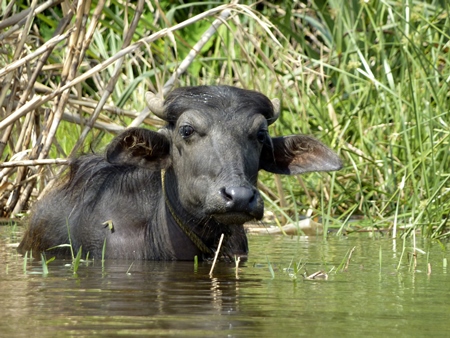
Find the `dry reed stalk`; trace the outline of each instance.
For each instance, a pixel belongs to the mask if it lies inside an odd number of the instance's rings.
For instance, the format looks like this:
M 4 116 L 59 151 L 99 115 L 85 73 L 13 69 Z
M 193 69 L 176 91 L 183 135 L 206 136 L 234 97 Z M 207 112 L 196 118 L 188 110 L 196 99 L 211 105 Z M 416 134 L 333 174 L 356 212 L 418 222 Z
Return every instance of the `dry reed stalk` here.
M 177 79 L 183 74 L 204 46 L 209 40 L 216 32 L 220 25 L 225 22 L 230 15 L 231 14 L 230 10 L 226 9 L 221 12 L 221 13 L 218 19 L 215 20 L 208 29 L 202 36 L 198 42 L 193 46 L 191 50 L 188 54 L 186 58 L 182 61 L 178 67 L 169 79 L 164 85 L 162 89 L 162 95 L 163 97 L 169 93 L 173 88 Z M 150 112 L 147 107 L 142 113 L 132 121 L 129 127 L 136 127 L 141 124 Z M 233 5 L 237 3 L 237 1 L 233 1 L 231 4 Z
M 30 7 L 30 10 L 27 16 L 23 31 L 21 33 L 17 47 L 14 53 L 13 59 L 17 60 L 23 51 L 28 34 L 34 17 L 34 13 L 37 4 L 37 0 L 33 0 Z M 26 177 L 27 169 L 23 167 L 18 168 L 14 183 L 16 187 L 11 193 L 10 197 L 4 208 L 8 211 L 12 210 L 17 203 L 20 197 L 20 184 Z M 11 83 L 14 73 L 8 73 L 0 95 L 0 104 L 6 99 L 6 94 L 9 90 L 11 85 L 13 86 L 10 94 L 10 98 L 13 94 L 16 95 L 19 84 L 17 78 Z M 29 117 L 22 126 L 22 131 L 19 137 L 25 138 L 23 132 L 28 129 Z M 15 152 L 16 153 L 20 151 L 23 146 L 19 143 L 14 146 Z
M 343 271 L 348 271 L 348 269 L 352 255 L 354 251 L 356 248 L 357 247 L 353 247 L 350 251 L 346 261 L 346 263 L 343 269 Z
M 67 80 L 72 80 L 77 74 L 83 58 L 91 40 L 91 37 L 86 38 L 85 34 L 86 30 L 87 18 L 90 8 L 90 0 L 78 2 L 77 6 L 74 32 L 70 36 L 67 55 L 68 55 L 62 70 L 62 84 Z M 59 125 L 64 116 L 67 103 L 69 96 L 69 89 L 56 99 L 55 105 L 58 107 L 55 112 L 49 120 L 44 130 L 42 142 L 43 145 L 38 154 L 33 154 L 32 160 L 37 155 L 37 159 L 43 159 L 47 157 L 51 147 Z M 25 206 L 30 196 L 35 181 L 30 181 L 24 189 L 13 211 L 13 215 L 20 212 Z M 69 9 L 65 18 L 71 18 L 73 15 L 72 9 Z M 79 87 L 77 92 L 80 92 Z
M 13 161 L 0 163 L 0 168 L 7 168 L 25 166 L 36 166 L 53 164 L 66 165 L 70 162 L 69 161 L 68 159 L 57 158 L 55 159 L 47 159 L 33 160 L 29 160 Z
M 13 26 L 12 28 L 8 30 L 5 34 L 0 34 L 0 40 L 4 40 L 10 35 L 18 30 L 25 22 L 26 18 L 30 13 L 32 9 L 29 8 L 19 13 L 8 18 L 7 15 L 16 1 L 12 1 L 8 4 L 9 8 L 5 11 L 4 16 L 6 19 L 0 22 L 0 29 L 4 29 L 8 27 Z M 65 0 L 49 0 L 44 3 L 38 6 L 35 11 L 35 15 L 41 13 L 47 9 L 52 7 L 63 2 Z
M 62 41 L 66 40 L 69 35 L 73 32 L 73 29 L 69 29 L 66 33 L 56 36 L 49 40 L 43 45 L 37 49 L 33 53 L 26 55 L 26 56 L 11 63 L 0 70 L 0 77 L 10 73 L 15 70 L 24 65 L 28 62 L 34 59 L 40 55 L 53 48 Z
M 193 61 L 198 53 L 217 30 L 220 25 L 230 16 L 230 9 L 226 9 L 221 12 L 220 17 L 213 22 L 211 26 L 202 36 L 199 41 L 195 44 L 186 58 L 181 63 L 170 79 L 167 81 L 163 87 L 163 95 L 167 94 L 173 87 L 177 78 L 183 73 Z M 107 99 L 111 94 L 120 74 L 124 59 L 122 56 L 116 64 L 114 72 L 91 118 L 86 124 L 85 128 L 77 143 L 69 156 L 73 156 L 84 141 L 88 133 L 92 127 L 91 124 L 96 121 Z M 143 5 L 143 1 L 139 1 L 137 8 L 130 27 L 127 31 L 122 49 L 128 46 L 135 31 L 139 19 L 142 14 Z M 150 112 L 148 108 L 145 108 L 129 125 L 128 127 L 137 127 L 146 119 Z M 54 180 L 47 185 L 46 191 L 52 188 Z M 233 1 L 230 5 L 235 5 L 237 1 Z M 57 176 L 61 174 L 63 169 L 59 171 Z M 113 131 L 105 126 L 106 130 Z
M 99 102 L 86 98 L 81 98 L 80 100 L 76 99 L 69 98 L 68 103 L 73 106 L 78 106 L 86 113 L 93 114 L 92 110 L 95 109 Z M 102 110 L 112 114 L 134 118 L 138 117 L 140 115 L 136 111 L 132 111 L 105 104 L 102 109 Z M 158 118 L 147 117 L 143 122 L 148 125 L 158 127 L 164 126 L 165 122 Z M 101 114 L 98 118 L 102 118 Z
M 4 206 L 4 213 L 13 215 L 20 212 L 27 201 L 35 184 L 35 179 L 25 179 L 29 172 L 26 167 L 20 166 L 17 170 L 12 190 L 7 201 Z M 24 90 L 16 107 L 18 109 L 34 94 L 34 85 L 42 68 L 56 45 L 61 39 L 59 32 L 63 31 L 71 18 L 67 20 L 63 20 L 58 27 L 55 33 L 57 39 L 52 39 L 44 45 L 44 48 L 39 49 L 39 53 L 32 53 L 32 56 L 43 54 L 36 64 L 33 74 L 26 80 L 27 86 Z M 25 119 L 23 124 L 18 126 L 20 133 L 18 138 L 14 146 L 10 146 L 13 150 L 13 154 L 28 149 L 32 136 L 33 131 L 39 131 L 39 127 L 34 125 L 34 111 L 28 111 L 25 115 Z M 26 20 L 24 28 L 21 33 L 19 47 L 15 51 L 16 56 L 23 48 L 32 22 L 37 11 L 35 0 L 30 9 L 26 11 Z M 15 75 L 12 71 L 17 67 L 20 72 L 20 67 L 27 66 L 28 70 L 28 57 L 25 56 L 6 67 L 1 70 L 7 75 L 3 83 L 9 84 L 8 78 Z M 35 146 L 32 150 L 29 156 L 30 161 L 35 159 L 40 149 Z M 9 139 L 11 131 L 14 125 L 12 123 L 7 129 L 7 134 L 1 140 Z M 15 102 L 12 98 L 17 97 L 15 89 L 9 96 L 9 102 Z M 3 121 L 14 118 L 14 114 L 9 114 Z M 22 70 L 15 78 L 20 78 L 24 72 Z M 58 3 L 53 1 L 49 1 L 45 4 L 47 5 Z M 15 22 L 12 20 L 6 24 L 2 24 L 3 27 Z M 6 142 L 2 146 L 1 150 L 3 155 Z M 2 174 L 6 174 L 11 171 L 2 171 Z M 21 19 L 23 14 L 15 18 Z M 41 6 L 40 10 L 47 8 Z M 70 29 L 66 36 L 72 31 Z M 1 182 L 4 183 L 4 178 Z
M 224 234 L 222 233 L 219 240 L 218 246 L 216 250 L 212 265 L 209 274 L 209 276 L 212 278 L 213 271 L 219 255 L 222 244 L 224 238 Z
M 162 29 L 131 44 L 132 38 L 136 32 L 137 24 L 143 12 L 145 1 L 139 0 L 135 7 L 134 16 L 125 34 L 122 49 L 117 53 L 83 73 L 79 71 L 81 65 L 89 65 L 84 59 L 98 25 L 100 16 L 105 6 L 105 1 L 99 1 L 92 15 L 88 15 L 91 5 L 91 0 L 76 0 L 70 8 L 61 0 L 50 0 L 38 6 L 38 1 L 34 0 L 30 8 L 19 13 L 11 13 L 13 6 L 8 5 L 3 14 L 4 20 L 0 22 L 0 29 L 10 29 L 0 34 L 3 39 L 0 43 L 14 45 L 15 52 L 11 62 L 0 69 L 1 90 L 0 95 L 0 129 L 2 133 L 0 144 L 0 153 L 5 162 L 0 165 L 0 204 L 3 208 L 2 216 L 13 216 L 25 209 L 38 180 L 45 180 L 44 172 L 50 164 L 59 165 L 69 163 L 64 159 L 48 160 L 47 157 L 53 144 L 62 153 L 55 136 L 61 121 L 66 120 L 85 126 L 74 147 L 70 152 L 70 157 L 82 146 L 89 132 L 94 128 L 116 133 L 125 128 L 102 118 L 101 111 L 117 114 L 123 114 L 124 110 L 119 110 L 106 104 L 123 70 L 124 58 L 138 49 L 174 32 L 213 15 L 220 13 L 220 18 L 216 19 L 202 38 L 192 49 L 186 59 L 182 61 L 162 91 L 167 91 L 172 88 L 176 80 L 192 62 L 203 46 L 230 14 L 230 9 L 236 8 L 236 2 L 216 7 L 173 26 Z M 51 38 L 36 49 L 30 48 L 25 52 L 23 47 L 27 41 L 31 26 L 37 14 L 62 2 L 63 18 Z M 99 88 L 105 88 L 99 100 L 86 101 L 81 95 L 81 83 L 91 77 Z M 130 126 L 139 125 L 143 122 L 152 125 L 161 125 L 161 121 L 147 117 L 148 110 L 142 113 L 128 112 L 124 115 L 135 118 Z M 46 86 L 37 81 L 42 72 L 59 70 L 58 83 L 51 79 Z M 47 63 L 55 48 L 65 42 L 62 50 L 64 59 L 61 65 Z M 102 79 L 97 75 L 115 62 L 115 71 L 105 86 Z M 14 159 L 18 153 L 23 153 L 25 158 Z M 84 118 L 80 113 L 90 113 L 89 119 Z M 52 187 L 49 181 L 39 186 Z
M 113 91 L 121 73 L 124 58 L 120 58 L 116 64 L 113 75 L 109 81 L 94 111 L 81 134 L 77 142 L 73 148 L 69 156 L 73 156 L 84 142 L 89 132 L 93 126 L 107 100 Z M 134 16 L 131 24 L 126 33 L 122 47 L 128 47 L 136 30 L 138 22 L 143 12 L 144 4 L 144 0 L 139 0 L 137 4 Z M 94 18 L 93 22 L 97 22 L 105 1 L 100 1 L 98 4 L 94 13 Z M 89 40 L 91 39 L 95 29 L 91 29 L 92 24 L 89 31 Z
M 48 102 L 52 99 L 60 95 L 68 89 L 86 80 L 102 70 L 103 70 L 126 55 L 171 33 L 186 27 L 193 23 L 232 7 L 232 5 L 222 5 L 197 15 L 171 27 L 163 29 L 139 40 L 135 43 L 117 53 L 111 57 L 93 67 L 89 71 L 85 72 L 72 80 L 61 86 L 48 95 L 37 97 L 30 101 L 14 113 L 14 117 L 0 121 L 0 130 L 6 127 L 28 112 Z
M 95 121 L 93 126 L 98 129 L 103 130 L 110 132 L 114 134 L 117 134 L 125 129 L 125 127 L 118 125 L 114 123 L 110 122 Z M 74 112 L 64 112 L 62 118 L 63 120 L 74 123 L 80 125 L 85 125 L 89 123 L 89 121 L 88 120 L 83 118 L 78 114 Z
M 6 210 L 11 210 L 12 215 L 20 213 L 24 208 L 36 183 L 36 180 L 25 180 L 28 171 L 26 167 L 20 167 L 17 172 L 15 188 L 12 193 L 5 207 Z M 36 81 L 41 70 L 56 45 L 52 45 L 46 50 L 36 64 L 33 74 L 29 80 L 28 85 L 21 97 L 18 105 L 19 109 L 24 103 L 32 92 Z M 23 150 L 27 148 L 34 128 L 33 121 L 33 111 L 26 114 L 25 124 L 22 128 L 22 132 L 17 143 L 16 152 L 20 151 L 19 146 Z M 61 22 L 54 34 L 57 36 L 64 31 L 73 16 L 71 11 L 69 11 L 69 15 Z M 39 141 L 38 144 L 34 146 L 28 159 L 33 160 L 39 157 L 44 158 L 41 154 L 41 149 L 48 150 L 40 147 Z M 50 123 L 44 126 L 44 131 L 42 135 L 41 141 L 45 140 L 45 136 L 48 136 L 48 132 Z M 26 185 L 19 183 L 21 182 L 26 182 Z M 53 121 L 51 118 L 47 122 Z M 31 10 L 30 14 L 34 12 Z
M 163 96 L 167 95 L 173 88 L 180 75 L 183 74 L 199 53 L 204 46 L 216 32 L 219 27 L 227 20 L 231 13 L 230 10 L 223 10 L 220 15 L 211 25 L 205 33 L 204 33 L 200 39 L 192 48 L 185 59 L 181 62 L 179 66 L 169 79 L 164 85 L 163 90 Z M 236 4 L 238 2 L 233 0 L 232 4 Z
M 90 6 L 90 0 L 85 1 L 81 0 L 78 4 L 76 13 L 75 26 L 74 32 L 70 35 L 67 55 L 62 72 L 61 78 L 62 76 L 61 84 L 63 85 L 67 82 L 73 80 L 76 76 L 78 68 L 81 63 L 81 57 L 86 47 L 83 43 L 85 35 L 85 27 L 82 22 L 86 24 Z M 63 114 L 69 95 L 69 90 L 64 90 L 61 94 L 61 96 L 56 97 L 56 110 L 52 116 L 51 122 L 48 123 L 44 132 L 46 136 L 43 146 L 38 158 L 42 159 L 47 157 L 55 135 Z

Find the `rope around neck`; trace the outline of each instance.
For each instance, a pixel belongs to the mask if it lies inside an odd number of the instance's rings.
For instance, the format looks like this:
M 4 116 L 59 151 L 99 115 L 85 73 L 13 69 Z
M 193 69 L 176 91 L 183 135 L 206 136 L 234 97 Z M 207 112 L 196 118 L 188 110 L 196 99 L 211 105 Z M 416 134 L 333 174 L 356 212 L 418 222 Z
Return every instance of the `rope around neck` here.
M 168 208 L 171 215 L 177 224 L 181 229 L 195 245 L 202 253 L 209 254 L 214 254 L 214 252 L 208 247 L 205 244 L 189 227 L 182 222 L 176 214 L 169 200 L 166 192 L 165 183 L 165 179 L 166 171 L 162 168 L 161 173 L 162 190 L 163 192 L 166 205 Z

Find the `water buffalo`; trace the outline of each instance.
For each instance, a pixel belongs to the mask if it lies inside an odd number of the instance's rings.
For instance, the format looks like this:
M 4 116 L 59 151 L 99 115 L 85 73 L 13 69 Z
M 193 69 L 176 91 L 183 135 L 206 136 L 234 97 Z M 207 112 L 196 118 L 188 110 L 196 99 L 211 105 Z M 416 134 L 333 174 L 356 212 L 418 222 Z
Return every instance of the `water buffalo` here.
M 219 237 L 224 234 L 224 242 L 220 252 L 226 256 L 247 256 L 248 246 L 243 224 L 253 219 L 260 220 L 263 215 L 263 201 L 256 187 L 258 171 L 262 169 L 274 173 L 292 175 L 315 171 L 331 171 L 341 169 L 341 161 L 335 153 L 311 136 L 298 135 L 270 138 L 268 128 L 279 116 L 279 100 L 272 101 L 260 93 L 228 86 L 200 86 L 180 88 L 172 91 L 164 101 L 147 92 L 146 98 L 150 109 L 168 124 L 158 132 L 140 128 L 130 128 L 113 139 L 102 156 L 95 154 L 82 156 L 71 163 L 68 177 L 34 206 L 28 229 L 18 249 L 22 253 L 31 250 L 36 253 L 70 242 L 75 251 L 89 252 L 90 257 L 101 257 L 104 243 L 106 238 L 106 258 L 166 260 L 193 260 L 196 255 L 201 258 L 211 257 L 217 248 Z M 52 254 L 66 255 L 70 252 L 67 247 L 52 249 Z

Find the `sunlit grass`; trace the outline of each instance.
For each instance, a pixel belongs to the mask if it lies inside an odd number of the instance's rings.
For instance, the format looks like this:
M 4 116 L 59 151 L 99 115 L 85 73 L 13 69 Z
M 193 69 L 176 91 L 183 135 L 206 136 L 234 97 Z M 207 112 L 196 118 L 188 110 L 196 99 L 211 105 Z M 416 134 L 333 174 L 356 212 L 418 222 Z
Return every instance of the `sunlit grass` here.
M 333 174 L 309 174 L 299 177 L 277 177 L 263 172 L 260 177 L 267 208 L 274 212 L 279 223 L 296 223 L 301 216 L 320 217 L 324 225 L 324 236 L 329 236 L 328 230 L 337 230 L 337 234 L 369 227 L 389 227 L 394 238 L 419 230 L 424 236 L 438 238 L 448 237 L 450 206 L 450 111 L 450 57 L 449 6 L 422 2 L 394 1 L 343 2 L 338 0 L 312 1 L 268 5 L 243 2 L 231 9 L 231 17 L 204 46 L 182 75 L 178 76 L 177 85 L 228 84 L 261 91 L 268 96 L 281 98 L 282 114 L 278 122 L 269 128 L 273 136 L 297 133 L 311 134 L 336 150 L 344 160 L 345 169 Z M 187 27 L 164 36 L 126 55 L 118 79 L 111 88 L 107 86 L 116 69 L 114 64 L 94 73 L 87 80 L 72 88 L 71 99 L 90 99 L 96 104 L 107 90 L 111 90 L 105 104 L 137 114 L 144 109 L 144 93 L 148 90 L 159 91 L 209 27 L 216 16 L 191 22 Z M 136 9 L 134 4 L 116 1 L 113 6 L 105 7 L 85 57 L 79 64 L 76 75 L 91 71 L 93 67 L 121 51 L 124 38 L 124 28 L 131 22 Z M 161 8 L 146 6 L 130 43 L 218 6 L 218 2 L 198 3 L 194 5 L 161 3 Z M 50 157 L 67 157 L 71 152 L 86 125 L 62 121 L 50 151 Z M 69 49 L 59 46 L 51 55 L 52 73 L 43 73 L 37 81 L 54 91 L 62 81 L 61 69 Z M 113 133 L 93 128 L 78 152 L 99 151 L 113 138 Z M 133 120 L 133 116 L 104 109 L 97 121 L 125 127 Z M 46 20 L 39 26 L 43 41 L 48 40 L 57 24 L 57 11 L 44 13 Z M 2 161 L 12 157 L 20 130 L 17 126 L 2 155 Z M 87 119 L 94 111 L 68 100 L 64 110 L 79 113 Z M 54 111 L 57 101 L 51 101 L 42 107 Z M 35 184 L 39 192 L 46 184 L 45 178 Z M 34 135 L 24 149 L 35 147 Z M 155 128 L 153 122 L 144 122 L 144 127 Z M 363 217 L 363 222 L 351 222 L 356 216 Z M 35 49 L 30 35 L 29 48 Z M 16 176 L 10 175 L 10 181 L 15 182 Z

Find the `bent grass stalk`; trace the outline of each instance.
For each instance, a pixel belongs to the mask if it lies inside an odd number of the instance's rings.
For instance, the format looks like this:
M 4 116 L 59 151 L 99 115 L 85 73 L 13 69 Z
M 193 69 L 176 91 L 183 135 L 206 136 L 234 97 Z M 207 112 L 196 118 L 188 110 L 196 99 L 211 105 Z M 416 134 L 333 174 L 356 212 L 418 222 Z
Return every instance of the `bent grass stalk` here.
M 26 274 L 27 272 L 27 265 L 28 251 L 26 252 L 25 253 L 23 260 L 23 273 Z
M 48 275 L 49 271 L 48 272 L 48 267 L 44 254 L 41 253 L 41 259 L 43 274 L 44 276 Z
M 354 248 L 349 249 L 338 267 L 337 266 L 336 273 L 339 271 L 344 272 L 342 271 L 347 271 L 349 266 L 352 255 L 356 247 L 352 247 Z
M 196 273 L 198 270 L 198 257 L 196 254 L 194 257 L 194 272 Z
M 72 263 L 73 274 L 76 275 L 81 261 L 82 253 L 82 246 L 80 246 L 76 256 Z
M 224 238 L 224 234 L 222 233 L 220 237 L 219 242 L 214 258 L 212 266 L 209 273 L 210 277 L 212 277 L 212 274 L 216 263 L 219 255 L 222 244 Z
M 379 271 L 381 277 L 382 265 L 382 247 L 380 244 L 379 253 Z
M 239 269 L 240 257 L 238 256 L 236 257 L 235 255 L 235 275 L 236 279 L 239 279 Z
M 106 237 L 105 237 L 102 249 L 102 256 L 101 260 L 102 266 L 102 271 L 104 272 L 105 257 L 106 249 Z
M 272 265 L 267 255 L 266 257 L 268 265 L 268 269 L 271 275 L 271 279 L 274 279 L 275 277 L 275 273 Z
M 130 265 L 126 272 L 126 275 L 131 275 L 131 273 L 130 272 L 132 267 L 134 263 L 134 260 Z
M 69 222 L 67 218 L 66 220 L 66 224 L 68 236 L 69 241 L 69 245 L 68 243 L 70 249 L 72 260 L 74 260 L 75 256 L 74 257 L 74 252 L 72 242 L 71 236 Z

